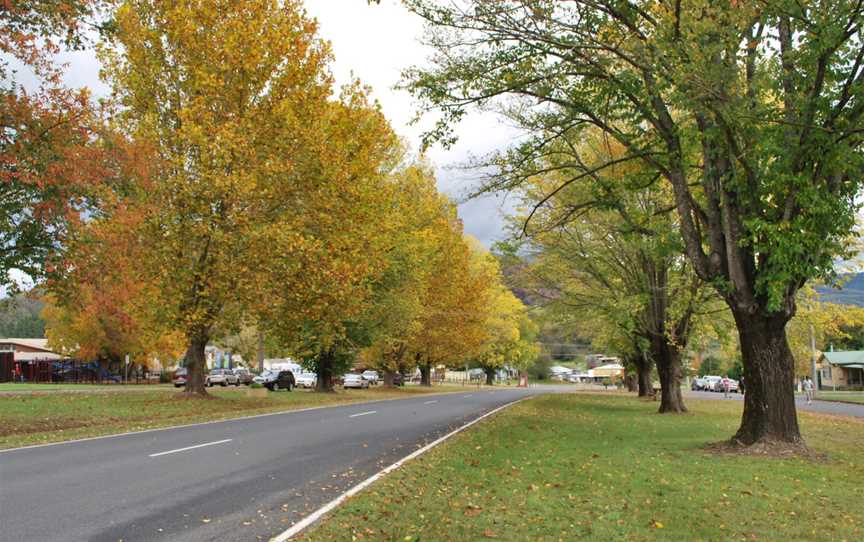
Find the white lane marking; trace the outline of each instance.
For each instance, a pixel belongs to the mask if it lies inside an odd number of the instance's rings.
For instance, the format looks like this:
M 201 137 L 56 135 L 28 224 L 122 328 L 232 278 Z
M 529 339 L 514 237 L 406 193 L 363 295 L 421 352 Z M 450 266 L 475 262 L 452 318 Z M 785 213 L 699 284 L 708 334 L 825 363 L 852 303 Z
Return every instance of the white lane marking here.
M 149 457 L 156 457 L 176 453 L 190 450 L 210 446 L 225 443 L 232 441 L 234 439 L 225 439 L 216 441 L 195 445 L 177 449 L 161 452 L 149 455 Z
M 353 418 L 377 413 L 377 411 L 373 410 L 372 411 L 368 411 L 354 414 L 350 415 L 349 418 Z
M 269 542 L 286 542 L 316 522 L 323 516 L 337 507 L 347 499 L 358 493 L 385 475 L 400 467 L 405 463 L 420 456 L 429 450 L 449 439 L 462 431 L 488 417 L 506 408 L 532 397 L 523 397 L 494 409 L 417 450 L 368 478 L 331 501 L 277 536 L 271 538 Z
M 466 395 L 462 396 L 466 398 L 472 397 L 472 394 L 468 394 Z
M 424 404 L 433 404 L 439 402 L 436 400 L 432 400 L 424 402 Z

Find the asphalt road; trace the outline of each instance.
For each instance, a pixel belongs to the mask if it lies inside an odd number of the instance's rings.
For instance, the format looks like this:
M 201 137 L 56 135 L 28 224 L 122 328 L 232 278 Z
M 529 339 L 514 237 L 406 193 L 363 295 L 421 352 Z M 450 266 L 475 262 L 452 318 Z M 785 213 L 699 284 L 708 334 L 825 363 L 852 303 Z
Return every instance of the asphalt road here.
M 511 388 L 392 400 L 262 416 L 33 448 L 0 452 L 0 538 L 4 541 L 143 541 L 268 540 L 343 491 L 428 442 L 500 405 L 546 390 Z
M 802 394 L 796 394 L 796 408 L 800 410 L 826 414 L 860 417 L 864 417 L 864 404 L 858 404 L 844 403 L 833 401 L 825 401 L 815 400 L 809 405 Z M 692 398 L 716 400 L 743 400 L 743 395 L 735 393 L 731 393 L 729 398 L 724 398 L 723 394 L 719 393 L 703 391 L 684 391 L 685 398 Z

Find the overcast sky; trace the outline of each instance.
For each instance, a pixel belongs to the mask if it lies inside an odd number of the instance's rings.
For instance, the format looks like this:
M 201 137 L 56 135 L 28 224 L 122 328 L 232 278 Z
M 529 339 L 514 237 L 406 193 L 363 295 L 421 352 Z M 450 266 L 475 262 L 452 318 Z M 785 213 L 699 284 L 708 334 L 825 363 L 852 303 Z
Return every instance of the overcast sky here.
M 319 20 L 319 35 L 331 42 L 335 61 L 332 68 L 338 84 L 350 81 L 352 74 L 373 89 L 373 94 L 396 131 L 417 151 L 422 128 L 431 124 L 431 116 L 419 126 L 408 125 L 416 113 L 416 105 L 409 94 L 393 89 L 400 79 L 401 71 L 413 65 L 423 65 L 430 53 L 419 42 L 423 29 L 422 21 L 402 7 L 398 0 L 382 0 L 380 5 L 368 5 L 367 0 L 305 0 L 309 15 Z M 472 174 L 454 167 L 466 162 L 470 155 L 479 156 L 506 145 L 516 132 L 497 120 L 495 115 L 477 113 L 466 118 L 458 129 L 459 142 L 447 151 L 437 146 L 427 152 L 427 157 L 436 167 L 439 189 L 460 202 L 472 183 Z M 466 232 L 478 238 L 486 245 L 501 238 L 504 200 L 490 197 L 461 203 L 459 210 Z M 71 86 L 88 86 L 97 96 L 107 94 L 108 90 L 99 80 L 99 65 L 92 50 L 65 55 L 63 60 L 70 63 L 66 81 Z

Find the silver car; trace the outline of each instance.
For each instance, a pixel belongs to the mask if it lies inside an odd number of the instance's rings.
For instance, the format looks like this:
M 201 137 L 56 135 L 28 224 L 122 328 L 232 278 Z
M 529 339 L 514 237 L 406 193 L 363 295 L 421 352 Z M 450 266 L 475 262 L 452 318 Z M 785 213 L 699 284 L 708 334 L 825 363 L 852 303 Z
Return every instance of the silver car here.
M 361 374 L 362 378 L 367 381 L 371 385 L 377 385 L 379 382 L 379 376 L 377 371 L 372 370 L 368 370 Z
M 239 386 L 239 378 L 229 369 L 213 369 L 207 376 L 205 382 L 207 386 L 220 385 L 224 387 L 231 385 Z
M 353 373 L 343 375 L 343 388 L 347 389 L 350 388 L 365 389 L 369 387 L 369 383 L 362 375 Z

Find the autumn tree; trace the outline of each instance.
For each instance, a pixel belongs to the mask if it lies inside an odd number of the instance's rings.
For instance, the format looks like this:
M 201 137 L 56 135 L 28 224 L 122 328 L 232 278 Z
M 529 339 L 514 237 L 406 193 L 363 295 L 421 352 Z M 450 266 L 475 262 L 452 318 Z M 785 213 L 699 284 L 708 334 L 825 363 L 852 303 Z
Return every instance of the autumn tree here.
M 150 212 L 142 228 L 149 252 L 141 264 L 157 286 L 154 301 L 171 327 L 182 331 L 187 341 L 186 362 L 189 372 L 186 391 L 204 395 L 204 350 L 213 333 L 226 322 L 239 319 L 248 301 L 260 293 L 253 282 L 264 259 L 277 255 L 262 242 L 275 215 L 290 207 L 292 215 L 305 215 L 306 163 L 327 164 L 319 149 L 327 134 L 313 133 L 334 110 L 329 100 L 331 83 L 325 67 L 330 58 L 328 46 L 316 36 L 316 24 L 305 16 L 300 1 L 181 1 L 168 4 L 151 0 L 130 0 L 120 5 L 115 14 L 115 31 L 101 51 L 105 72 L 122 107 L 116 121 L 129 137 L 151 144 L 155 183 L 145 197 Z M 322 177 L 316 177 L 309 182 L 321 184 Z
M 493 281 L 487 288 L 486 315 L 483 325 L 485 337 L 472 361 L 485 371 L 487 385 L 493 385 L 498 371 L 504 369 L 524 370 L 534 362 L 539 354 L 539 348 L 535 341 L 538 327 L 530 319 L 527 313 L 527 309 L 519 299 L 498 279 Z
M 813 288 L 805 287 L 799 293 L 797 302 L 799 309 L 788 325 L 789 342 L 795 361 L 795 377 L 811 376 L 814 351 L 826 351 L 832 346 L 832 341 L 840 343 L 850 338 L 850 331 L 864 327 L 864 308 L 855 306 L 843 305 L 822 301 Z M 840 349 L 841 344 L 834 344 L 833 347 Z
M 178 358 L 183 353 L 183 335 L 165 324 L 153 300 L 159 296 L 155 285 L 139 272 L 139 264 L 146 255 L 138 236 L 145 216 L 136 206 L 129 207 L 123 199 L 110 206 L 102 206 L 102 215 L 93 218 L 75 232 L 67 245 L 65 265 L 52 272 L 42 316 L 46 323 L 46 335 L 52 348 L 81 359 L 90 359 L 109 365 L 119 365 L 127 354 L 133 363 L 149 368 L 157 358 L 163 367 Z
M 795 315 L 797 290 L 811 278 L 831 276 L 836 258 L 844 255 L 855 222 L 863 156 L 859 151 L 864 111 L 862 27 L 864 7 L 854 0 L 738 2 L 708 4 L 594 1 L 555 2 L 471 1 L 459 6 L 425 0 L 405 0 L 408 7 L 428 22 L 427 42 L 437 51 L 431 67 L 409 71 L 406 85 L 429 106 L 436 106 L 444 113 L 431 138 L 448 140 L 450 127 L 472 106 L 511 96 L 506 113 L 531 135 L 501 159 L 503 175 L 485 187 L 490 190 L 509 189 L 520 180 L 506 175 L 507 164 L 545 154 L 548 144 L 591 125 L 628 149 L 622 160 L 642 161 L 657 172 L 672 189 L 687 255 L 700 278 L 713 284 L 733 314 L 739 334 L 747 392 L 741 424 L 732 442 L 743 446 L 773 442 L 793 446 L 802 444 L 793 396 L 794 360 L 786 336 L 786 323 Z
M 274 202 L 261 250 L 279 254 L 260 274 L 262 289 L 261 319 L 272 333 L 318 375 L 318 391 L 332 391 L 332 379 L 350 366 L 359 350 L 370 342 L 367 314 L 374 299 L 373 291 L 388 267 L 388 255 L 398 224 L 395 202 L 397 186 L 390 177 L 402 156 L 402 149 L 380 109 L 369 100 L 367 90 L 356 84 L 343 89 L 339 97 L 327 103 L 322 116 L 306 125 L 304 134 L 294 135 L 305 141 L 305 161 L 300 171 L 302 184 L 282 183 L 273 187 L 270 196 Z
M 414 164 L 395 173 L 392 181 L 395 185 L 392 217 L 395 221 L 386 253 L 387 264 L 384 271 L 373 284 L 371 302 L 363 317 L 369 343 L 360 353 L 362 364 L 382 371 L 384 386 L 391 386 L 395 373 L 406 373 L 417 365 L 410 353 L 412 339 L 424 332 L 421 321 L 434 270 L 434 262 L 449 238 L 455 234 L 455 205 L 437 191 L 434 174 L 426 164 Z
M 57 1 L 5 2 L 0 8 L 0 243 L 4 247 L 0 256 L 0 284 L 7 287 L 15 283 L 8 271 L 17 269 L 38 281 L 50 268 L 45 262 L 56 257 L 64 245 L 69 229 L 79 222 L 81 217 L 92 211 L 95 201 L 93 191 L 113 176 L 111 165 L 111 144 L 106 142 L 104 120 L 91 101 L 88 89 L 68 89 L 62 83 L 63 68 L 53 60 L 62 49 L 81 49 L 88 45 L 85 29 L 100 28 L 99 9 L 103 2 L 96 0 L 61 0 Z M 22 73 L 32 77 L 21 78 Z

